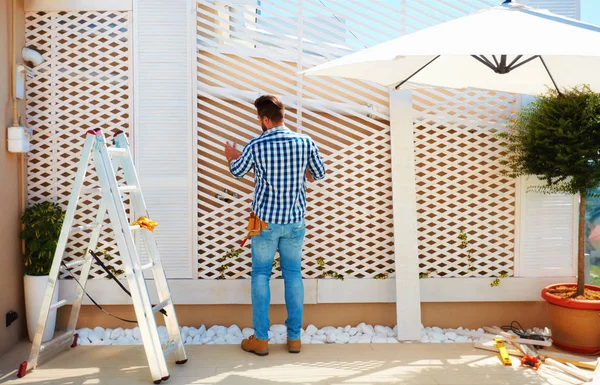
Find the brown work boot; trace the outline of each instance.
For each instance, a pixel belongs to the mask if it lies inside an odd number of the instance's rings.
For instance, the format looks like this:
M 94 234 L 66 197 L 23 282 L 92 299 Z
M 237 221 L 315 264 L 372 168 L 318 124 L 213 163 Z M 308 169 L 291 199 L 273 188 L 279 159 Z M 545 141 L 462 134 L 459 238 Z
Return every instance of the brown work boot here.
M 268 340 L 260 340 L 256 339 L 254 335 L 251 335 L 248 339 L 244 339 L 241 344 L 241 346 L 244 351 L 253 353 L 259 356 L 266 356 L 269 354 L 268 347 Z
M 301 349 L 301 341 L 300 339 L 296 340 L 292 340 L 288 339 L 287 341 L 287 345 L 289 353 L 300 353 Z

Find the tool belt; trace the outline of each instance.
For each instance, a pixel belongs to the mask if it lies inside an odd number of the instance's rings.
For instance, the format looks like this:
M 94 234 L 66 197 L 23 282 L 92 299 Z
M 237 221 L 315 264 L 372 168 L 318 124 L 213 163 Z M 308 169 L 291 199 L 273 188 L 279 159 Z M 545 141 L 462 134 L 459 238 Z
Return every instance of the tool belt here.
M 249 217 L 249 221 L 247 227 L 248 233 L 242 242 L 240 247 L 243 247 L 247 240 L 252 237 L 260 234 L 262 230 L 268 228 L 268 223 L 264 222 L 257 217 L 255 213 L 251 212 Z

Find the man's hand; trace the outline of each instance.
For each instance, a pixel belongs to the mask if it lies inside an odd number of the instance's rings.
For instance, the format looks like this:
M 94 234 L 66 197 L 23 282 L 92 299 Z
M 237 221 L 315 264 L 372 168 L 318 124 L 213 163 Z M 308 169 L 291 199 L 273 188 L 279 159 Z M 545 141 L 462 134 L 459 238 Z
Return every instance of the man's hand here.
M 306 171 L 306 179 L 310 182 L 314 182 L 314 177 L 313 179 L 312 175 L 308 169 Z
M 243 153 L 236 148 L 236 144 L 226 141 L 225 146 L 225 156 L 229 165 L 230 165 L 232 161 L 238 159 L 241 155 Z

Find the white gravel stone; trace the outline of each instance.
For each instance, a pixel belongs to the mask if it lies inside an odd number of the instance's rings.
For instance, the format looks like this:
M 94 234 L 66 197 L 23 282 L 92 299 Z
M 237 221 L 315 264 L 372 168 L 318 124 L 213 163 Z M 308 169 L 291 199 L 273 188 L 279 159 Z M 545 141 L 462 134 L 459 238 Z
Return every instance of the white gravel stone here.
M 394 337 L 387 337 L 387 343 L 399 343 L 399 341 Z
M 344 327 L 344 332 L 346 333 L 350 333 L 349 332 L 352 327 L 350 325 L 346 325 L 345 329 Z
M 254 334 L 254 329 L 250 328 L 245 328 L 242 330 L 242 334 L 244 338 L 248 338 L 250 336 Z
M 225 337 L 225 340 L 227 344 L 241 344 L 242 340 L 242 336 L 240 335 L 227 334 Z
M 204 324 L 198 329 L 198 332 L 201 336 L 206 334 L 207 332 L 207 330 Z
M 274 338 L 275 337 L 275 333 L 274 333 L 270 331 L 268 331 L 268 340 L 270 340 Z
M 136 340 L 141 341 L 141 333 L 139 327 L 137 327 L 133 329 L 133 336 Z
M 287 334 L 278 334 L 275 339 L 275 343 L 278 344 L 283 344 L 287 343 Z
M 327 333 L 326 340 L 329 343 L 335 343 L 337 339 L 337 335 L 336 331 L 330 331 Z
M 192 337 L 188 336 L 185 341 L 185 344 L 192 344 L 193 342 L 193 341 Z
M 120 337 L 124 336 L 124 333 L 122 328 L 116 328 L 118 329 L 114 329 L 111 334 L 110 339 L 114 340 L 118 340 Z
M 433 343 L 433 341 L 437 341 L 441 342 L 446 340 L 447 339 L 445 335 L 445 334 L 437 332 L 432 332 L 430 336 L 431 339 Z
M 279 324 L 275 324 L 270 327 L 270 331 L 274 332 L 272 333 L 280 334 L 287 333 L 287 327 L 284 325 Z
M 88 335 L 87 337 L 90 342 L 93 343 L 98 341 L 102 341 L 103 334 L 102 336 L 98 334 L 96 330 L 91 330 Z
M 354 327 L 352 327 L 348 332 L 351 337 L 354 336 L 356 336 L 358 332 L 358 329 Z
M 79 338 L 83 339 L 87 339 L 88 336 L 91 331 L 91 329 L 87 328 L 81 328 L 83 329 L 79 329 L 77 332 L 79 336 Z
M 190 327 L 188 331 L 188 335 L 194 338 L 198 335 L 198 329 L 197 329 L 194 327 Z
M 201 339 L 201 343 L 204 344 L 209 344 L 207 343 L 211 342 L 211 337 L 204 337 Z
M 453 332 L 446 332 L 445 335 L 448 340 L 454 341 L 456 340 L 458 336 L 457 333 Z
M 314 343 L 318 341 L 322 342 L 322 343 L 326 342 L 328 336 L 322 335 L 317 334 L 312 337 L 312 342 Z
M 456 343 L 465 343 L 470 342 L 468 337 L 466 336 L 457 336 L 457 338 L 455 340 Z
M 97 336 L 102 337 L 104 334 L 105 329 L 101 327 L 97 326 L 99 327 L 96 327 L 92 330 L 95 332 Z
M 362 333 L 369 336 L 373 336 L 374 334 L 374 330 L 373 326 L 369 325 L 364 325 L 361 329 Z
M 305 335 L 301 337 L 301 343 L 304 344 L 311 344 L 312 338 L 310 335 L 306 334 Z
M 313 338 L 312 342 L 310 343 L 313 344 L 324 344 L 326 343 L 320 340 L 317 340 Z
M 180 328 L 180 332 L 181 334 L 185 333 L 185 334 L 189 335 L 189 332 L 190 328 L 186 326 L 184 326 Z
M 218 336 L 211 342 L 214 342 L 216 344 L 224 344 L 226 343 L 225 336 Z
M 201 344 L 201 336 L 198 334 L 196 334 L 193 338 L 193 339 L 192 343 L 195 344 Z
M 342 333 L 341 335 L 337 335 L 336 338 L 336 343 L 339 343 L 344 344 L 349 343 L 350 339 L 350 337 L 348 333 Z
M 243 336 L 241 331 L 239 327 L 238 326 L 234 324 L 235 325 L 231 325 L 227 330 L 227 334 L 230 335 L 238 337 L 242 337 Z
M 388 337 L 393 337 L 397 335 L 395 331 L 393 331 L 395 330 L 387 326 L 385 327 L 387 334 Z
M 309 336 L 314 336 L 319 330 L 317 327 L 312 324 L 310 324 L 306 329 L 306 334 L 311 335 Z
M 107 330 L 106 328 L 102 337 L 102 340 L 106 341 L 111 339 L 111 336 L 113 329 L 107 328 Z
M 372 343 L 386 343 L 387 341 L 387 337 L 383 337 L 379 335 L 375 335 L 372 340 Z
M 374 328 L 374 332 L 379 335 L 387 335 L 387 331 L 385 327 L 381 325 L 376 325 Z
M 158 329 L 158 333 L 159 335 L 163 335 L 167 336 L 168 334 L 167 330 L 165 326 L 159 326 Z
M 442 329 L 438 327 L 432 327 L 431 329 L 433 332 L 442 333 L 444 332 L 443 329 Z
M 428 343 L 430 342 L 430 338 L 426 335 L 424 337 L 423 335 L 420 341 L 423 343 Z
M 354 335 L 356 336 L 351 336 L 349 340 L 349 343 L 352 344 L 358 343 L 360 339 L 360 336 L 358 336 Z
M 368 335 L 364 334 L 366 335 L 361 336 L 359 340 L 358 339 L 358 343 L 371 343 L 372 337 L 373 336 Z

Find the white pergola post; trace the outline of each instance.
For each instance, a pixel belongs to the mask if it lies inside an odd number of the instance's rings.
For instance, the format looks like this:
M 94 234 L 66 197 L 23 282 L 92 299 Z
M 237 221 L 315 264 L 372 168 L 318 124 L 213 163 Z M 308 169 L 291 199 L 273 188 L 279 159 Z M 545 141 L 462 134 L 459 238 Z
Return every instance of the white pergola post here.
M 390 90 L 389 98 L 390 108 L 391 150 L 393 197 L 394 239 L 396 283 L 396 302 L 398 333 L 398 340 L 420 340 L 420 326 L 421 322 L 419 269 L 418 264 L 417 225 L 415 171 L 412 104 L 412 91 Z

